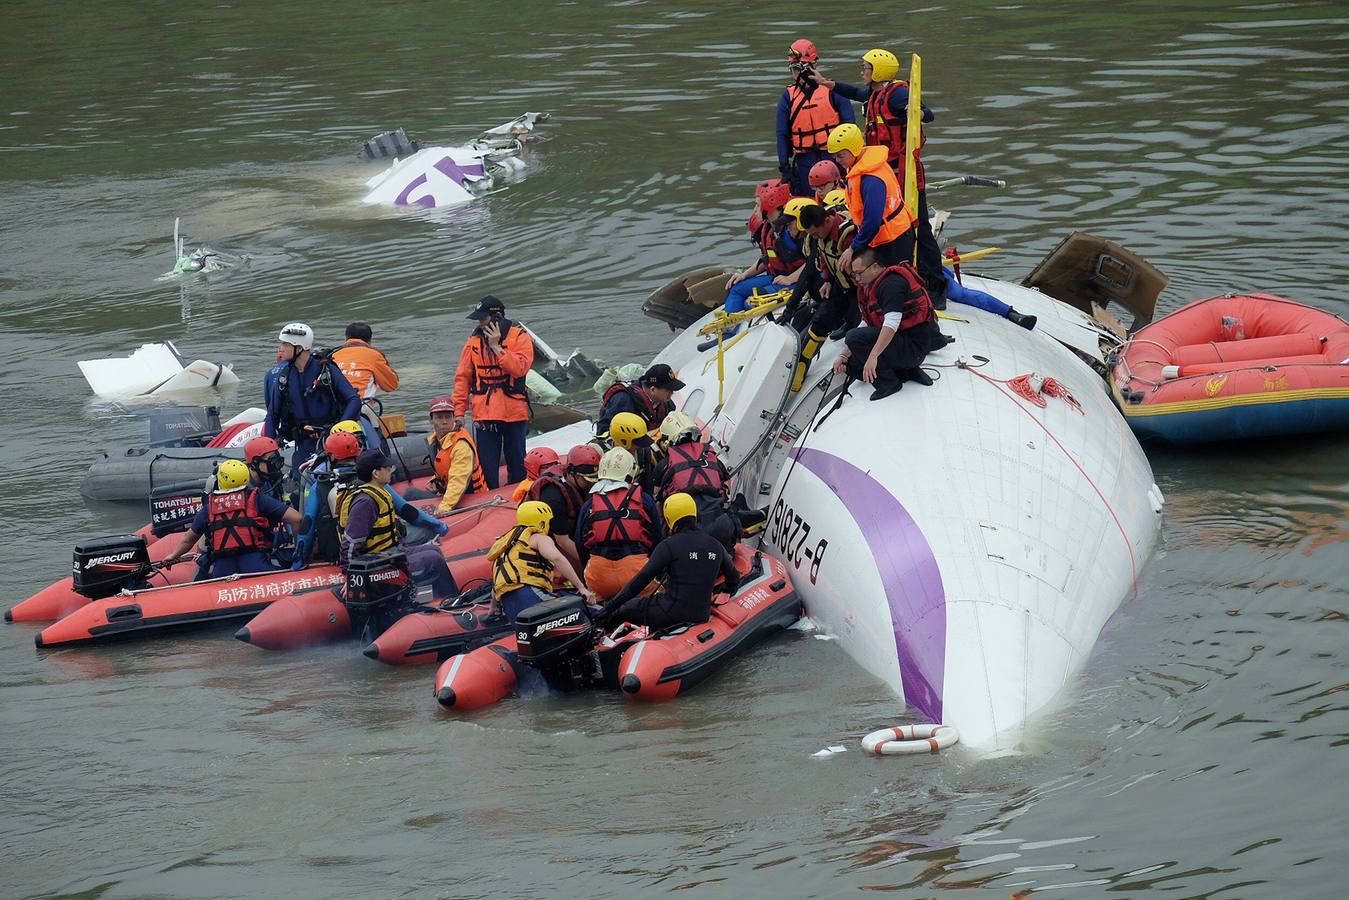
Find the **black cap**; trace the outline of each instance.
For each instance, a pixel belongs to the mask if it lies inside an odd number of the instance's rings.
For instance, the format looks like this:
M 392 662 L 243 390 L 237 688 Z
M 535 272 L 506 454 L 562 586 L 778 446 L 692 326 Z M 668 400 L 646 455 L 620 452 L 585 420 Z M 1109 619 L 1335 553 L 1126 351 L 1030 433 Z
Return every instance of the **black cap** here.
M 648 369 L 641 379 L 642 384 L 658 388 L 676 391 L 681 390 L 685 387 L 685 383 L 678 379 L 669 364 L 655 364 Z
M 494 314 L 505 314 L 505 303 L 493 295 L 486 295 L 481 300 L 479 305 L 466 317 L 473 320 L 478 320 L 484 317 Z
M 355 465 L 355 470 L 358 478 L 363 481 L 369 481 L 375 469 L 387 466 L 392 466 L 393 462 L 379 449 L 372 448 L 364 451 L 358 456 Z

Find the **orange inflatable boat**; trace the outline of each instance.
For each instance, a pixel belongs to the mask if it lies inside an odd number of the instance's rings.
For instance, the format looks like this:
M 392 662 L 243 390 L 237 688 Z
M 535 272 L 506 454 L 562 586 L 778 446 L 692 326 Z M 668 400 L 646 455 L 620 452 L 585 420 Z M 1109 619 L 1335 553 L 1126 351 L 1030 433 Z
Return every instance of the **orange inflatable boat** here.
M 533 669 L 551 689 L 565 691 L 593 687 L 617 688 L 635 700 L 667 700 L 695 686 L 758 640 L 792 624 L 801 615 L 802 605 L 780 560 L 739 545 L 736 563 L 745 577 L 735 595 L 718 597 L 709 622 L 655 633 L 624 624 L 605 635 L 594 625 L 582 597 L 567 594 L 522 611 L 515 624 L 515 632 L 487 645 L 446 659 L 436 671 L 435 694 L 440 705 L 458 710 L 479 708 L 503 699 L 514 691 L 522 674 Z
M 1337 316 L 1270 294 L 1217 297 L 1192 303 L 1142 329 L 1114 354 L 1112 391 L 1132 430 L 1141 438 L 1186 444 L 1349 429 L 1349 323 Z
M 134 637 L 252 617 L 281 601 L 286 613 L 277 615 L 278 626 L 271 632 L 278 648 L 318 643 L 330 634 L 351 635 L 350 621 L 334 590 L 345 582 L 341 568 L 323 563 L 300 571 L 283 570 L 124 592 L 88 601 L 35 636 L 36 646 L 45 648 Z M 508 526 L 501 523 L 514 520 L 514 508 L 501 497 L 493 497 L 489 505 L 448 518 L 449 531 L 439 542 L 457 582 L 467 584 L 485 579 L 490 574 L 485 552 Z M 194 564 L 186 565 L 188 578 L 197 571 Z

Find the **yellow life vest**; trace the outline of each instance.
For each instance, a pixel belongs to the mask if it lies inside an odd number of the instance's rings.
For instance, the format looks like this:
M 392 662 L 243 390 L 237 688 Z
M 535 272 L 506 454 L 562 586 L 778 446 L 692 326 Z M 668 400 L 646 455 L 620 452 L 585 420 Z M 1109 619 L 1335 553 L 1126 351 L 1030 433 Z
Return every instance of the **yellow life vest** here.
M 400 537 L 399 524 L 392 497 L 385 488 L 370 483 L 362 483 L 339 493 L 338 514 L 339 528 L 344 539 L 349 518 L 350 508 L 356 497 L 362 495 L 370 497 L 376 507 L 376 515 L 369 534 L 360 549 L 362 553 L 370 554 L 382 552 L 397 545 Z
M 488 554 L 488 559 L 493 562 L 493 595 L 498 599 L 514 589 L 525 586 L 551 592 L 553 587 L 553 565 L 530 546 L 530 537 L 542 531 L 522 525 L 517 525 L 496 541 Z

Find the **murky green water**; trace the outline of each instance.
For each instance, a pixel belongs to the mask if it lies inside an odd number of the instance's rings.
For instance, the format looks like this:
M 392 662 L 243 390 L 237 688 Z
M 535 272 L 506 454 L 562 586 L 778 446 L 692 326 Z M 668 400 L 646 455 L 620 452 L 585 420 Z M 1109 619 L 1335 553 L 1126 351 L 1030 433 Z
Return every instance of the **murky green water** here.
M 819 43 L 827 70 L 851 78 L 857 54 L 876 44 L 924 54 L 927 97 L 939 114 L 924 155 L 934 176 L 983 173 L 1009 181 L 1003 192 L 964 189 L 932 199 L 955 211 L 946 239 L 962 248 L 1002 245 L 983 271 L 1017 279 L 1070 229 L 1092 230 L 1132 247 L 1173 276 L 1162 308 L 1227 290 L 1267 289 L 1345 314 L 1349 19 L 1338 4 L 1090 4 L 798 7 L 685 2 L 472 6 L 467 4 L 10 4 L 0 36 L 0 300 L 6 513 L 0 519 L 0 581 L 9 604 L 64 573 L 73 538 L 136 524 L 138 512 L 82 505 L 75 485 L 96 448 L 140 441 L 142 418 L 91 400 L 74 360 L 125 353 L 144 340 L 173 338 L 187 354 L 232 361 L 245 381 L 226 411 L 256 403 L 278 325 L 301 318 L 333 342 L 346 322 L 365 317 L 405 378 L 397 398 L 410 412 L 447 386 L 473 301 L 493 291 L 556 345 L 614 362 L 648 359 L 669 333 L 637 309 L 648 291 L 698 263 L 748 261 L 742 226 L 751 184 L 773 172 L 772 122 L 786 44 L 804 34 Z M 856 739 L 897 716 L 893 703 L 831 644 L 795 634 L 765 647 L 681 703 L 638 709 L 606 696 L 507 704 L 461 721 L 440 714 L 430 696 L 430 671 L 386 671 L 340 647 L 296 655 L 265 654 L 220 634 L 37 655 L 28 625 L 0 628 L 1 880 L 5 896 L 630 896 L 693 887 L 698 895 L 835 896 L 866 888 L 924 897 L 980 887 L 993 894 L 1335 897 L 1345 877 L 1345 614 L 1349 609 L 1349 442 L 1331 437 L 1151 457 L 1169 504 L 1164 550 L 1107 631 L 1064 708 L 1041 725 L 1038 747 L 1016 758 L 865 759 Z M 530 108 L 555 113 L 527 179 L 466 210 L 427 216 L 362 208 L 359 142 L 398 124 L 424 139 L 460 139 Z M 191 241 L 251 256 L 246 267 L 183 285 L 155 281 L 173 262 L 168 234 L 177 215 Z M 851 751 L 822 761 L 809 754 L 839 742 Z

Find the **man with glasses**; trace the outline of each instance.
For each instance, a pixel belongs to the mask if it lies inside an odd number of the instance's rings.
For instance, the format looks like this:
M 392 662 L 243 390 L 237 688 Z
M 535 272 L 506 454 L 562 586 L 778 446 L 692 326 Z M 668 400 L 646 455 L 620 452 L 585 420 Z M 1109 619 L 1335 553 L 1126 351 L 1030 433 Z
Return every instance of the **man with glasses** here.
M 900 390 L 905 380 L 931 386 L 932 380 L 920 367 L 927 353 L 943 348 L 947 342 L 937 324 L 935 312 L 923 281 L 909 262 L 887 267 L 882 265 L 873 249 L 865 248 L 854 254 L 850 267 L 858 292 L 858 301 L 863 324 L 846 333 L 846 346 L 835 363 L 834 370 L 876 386 L 871 400 L 880 400 Z

